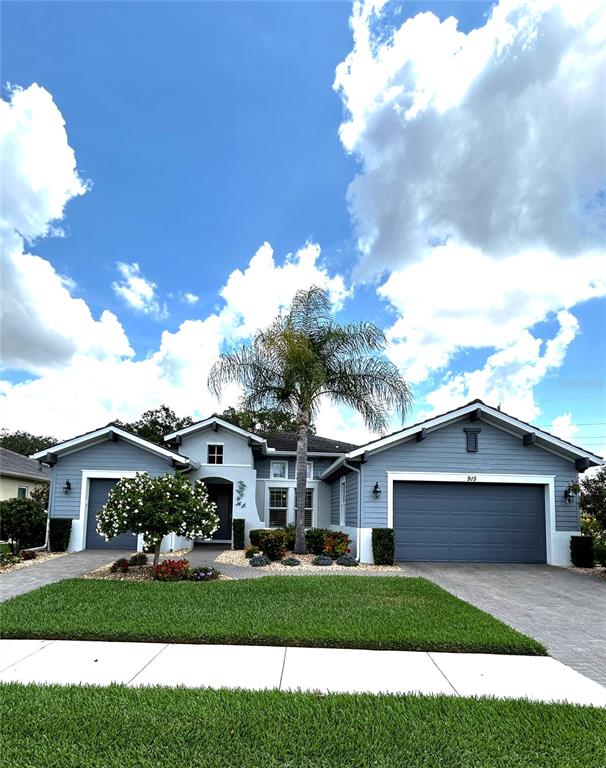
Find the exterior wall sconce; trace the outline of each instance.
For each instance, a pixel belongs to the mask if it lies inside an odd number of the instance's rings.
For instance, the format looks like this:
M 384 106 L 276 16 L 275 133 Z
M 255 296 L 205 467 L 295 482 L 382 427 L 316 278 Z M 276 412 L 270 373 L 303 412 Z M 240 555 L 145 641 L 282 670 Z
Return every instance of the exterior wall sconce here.
M 66 479 L 66 480 L 63 486 L 63 492 L 66 496 L 67 495 L 71 494 L 71 483 L 69 479 Z
M 378 481 L 374 485 L 372 493 L 375 499 L 377 499 L 381 496 L 381 492 L 382 492 L 379 484 Z
M 577 494 L 572 486 L 568 486 L 564 491 L 564 499 L 566 503 L 571 504 L 575 499 Z

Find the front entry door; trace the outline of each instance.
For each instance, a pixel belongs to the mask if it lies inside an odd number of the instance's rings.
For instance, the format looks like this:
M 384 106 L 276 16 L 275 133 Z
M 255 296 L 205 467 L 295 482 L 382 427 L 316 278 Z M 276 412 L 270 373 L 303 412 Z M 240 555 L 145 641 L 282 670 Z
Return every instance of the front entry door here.
M 217 505 L 217 513 L 220 520 L 219 527 L 212 537 L 213 540 L 231 541 L 232 535 L 232 512 L 233 490 L 232 484 L 217 484 L 214 483 L 206 485 L 210 499 Z

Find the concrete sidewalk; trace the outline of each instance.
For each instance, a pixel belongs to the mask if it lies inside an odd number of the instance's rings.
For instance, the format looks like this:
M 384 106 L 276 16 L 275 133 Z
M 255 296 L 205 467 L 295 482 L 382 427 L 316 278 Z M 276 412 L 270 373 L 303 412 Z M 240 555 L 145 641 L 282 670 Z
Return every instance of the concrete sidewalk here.
M 546 702 L 565 701 L 576 704 L 606 707 L 606 688 L 550 657 L 515 656 L 480 654 L 438 653 L 257 646 L 29 640 L 0 640 L 0 682 L 110 685 L 116 683 L 131 686 L 170 686 L 317 691 L 324 693 L 345 692 L 445 694 L 455 696 L 492 696 L 505 699 L 525 698 Z

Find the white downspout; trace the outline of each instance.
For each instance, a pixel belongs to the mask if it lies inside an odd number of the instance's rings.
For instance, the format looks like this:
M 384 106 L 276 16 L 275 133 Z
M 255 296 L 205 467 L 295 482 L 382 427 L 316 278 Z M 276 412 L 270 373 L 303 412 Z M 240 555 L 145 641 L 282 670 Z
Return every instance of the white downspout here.
M 342 466 L 357 473 L 358 477 L 358 521 L 356 536 L 356 557 L 359 563 L 361 555 L 360 550 L 360 541 L 361 519 L 361 470 L 351 465 L 349 465 L 345 460 Z

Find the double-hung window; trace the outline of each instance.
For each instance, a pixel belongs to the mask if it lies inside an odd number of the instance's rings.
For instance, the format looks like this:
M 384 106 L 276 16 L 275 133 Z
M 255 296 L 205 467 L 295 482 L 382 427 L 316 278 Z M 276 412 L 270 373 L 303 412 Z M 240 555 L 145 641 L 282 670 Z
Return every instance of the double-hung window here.
M 208 464 L 218 465 L 223 464 L 224 455 L 223 454 L 223 444 L 212 444 L 208 443 L 208 452 L 207 454 Z
M 288 509 L 288 488 L 269 487 L 269 525 L 272 527 L 280 527 L 286 525 Z
M 281 460 L 277 461 L 271 461 L 270 466 L 270 479 L 280 479 L 286 480 L 288 476 L 288 462 L 285 460 Z
M 27 498 L 27 494 L 28 488 L 25 486 L 18 486 L 17 491 L 17 498 L 22 499 L 23 499 Z
M 305 528 L 312 528 L 313 509 L 314 497 L 314 489 L 306 489 L 305 514 Z

